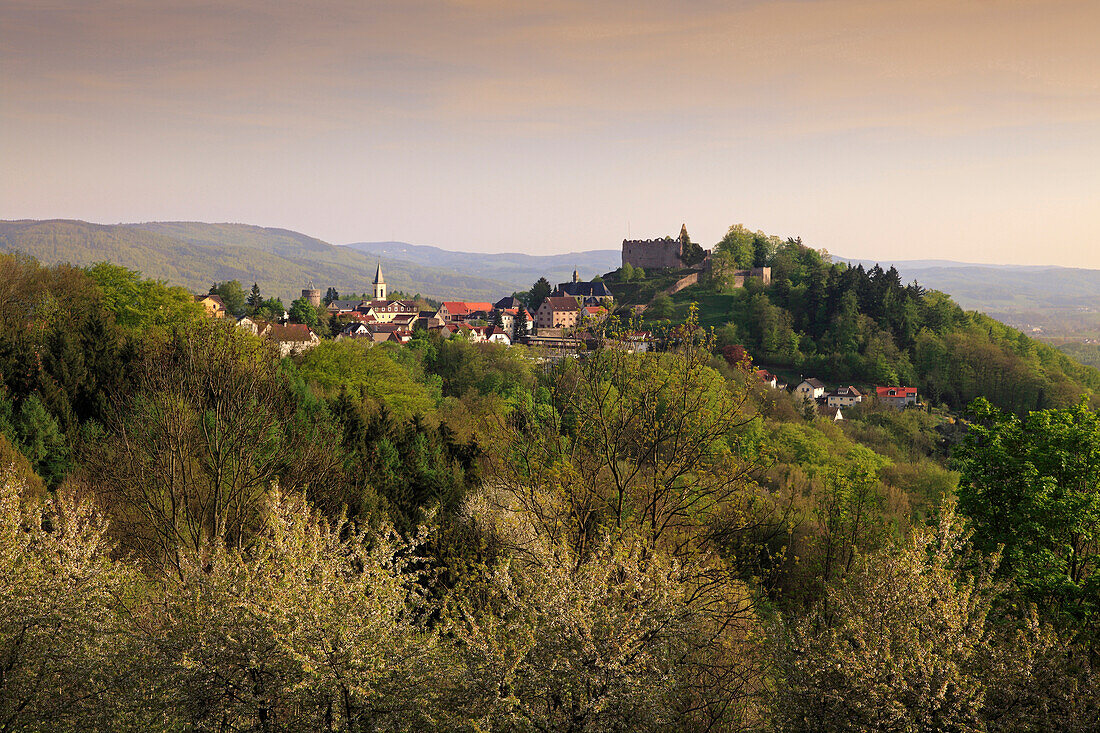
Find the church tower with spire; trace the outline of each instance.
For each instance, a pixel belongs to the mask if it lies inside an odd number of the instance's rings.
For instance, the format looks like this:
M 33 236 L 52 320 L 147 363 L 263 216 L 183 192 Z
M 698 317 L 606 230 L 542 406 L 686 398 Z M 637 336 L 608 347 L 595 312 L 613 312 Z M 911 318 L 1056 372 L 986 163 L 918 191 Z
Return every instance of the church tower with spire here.
M 380 261 L 377 266 L 376 275 L 373 284 L 374 288 L 373 293 L 373 300 L 385 300 L 387 297 L 387 287 L 381 270 Z

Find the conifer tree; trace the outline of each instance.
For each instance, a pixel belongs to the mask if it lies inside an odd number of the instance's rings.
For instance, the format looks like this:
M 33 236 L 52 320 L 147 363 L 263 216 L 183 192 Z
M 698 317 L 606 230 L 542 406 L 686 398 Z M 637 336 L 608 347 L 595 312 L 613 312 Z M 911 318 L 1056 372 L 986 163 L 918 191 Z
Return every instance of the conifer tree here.
M 264 301 L 257 283 L 254 282 L 246 302 L 254 311 L 261 306 Z

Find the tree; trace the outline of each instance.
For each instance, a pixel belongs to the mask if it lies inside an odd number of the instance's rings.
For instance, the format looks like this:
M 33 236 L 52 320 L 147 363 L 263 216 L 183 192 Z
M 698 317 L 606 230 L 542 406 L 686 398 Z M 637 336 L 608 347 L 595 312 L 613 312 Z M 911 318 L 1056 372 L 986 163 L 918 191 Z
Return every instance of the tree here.
M 88 275 L 96 284 L 102 296 L 105 309 L 114 315 L 115 323 L 125 328 L 140 332 L 152 326 L 165 327 L 184 323 L 200 318 L 203 312 L 190 293 L 181 287 L 170 287 L 160 281 L 142 279 L 141 273 L 101 261 L 87 268 Z
M 499 309 L 493 309 L 490 316 L 490 325 L 498 328 L 503 329 L 503 320 L 501 312 Z
M 756 236 L 741 224 L 738 224 L 730 227 L 723 239 L 715 246 L 714 254 L 719 255 L 733 269 L 744 269 L 752 267 L 756 253 L 754 247 Z
M 334 301 L 338 300 L 340 296 L 338 292 L 335 287 L 330 286 L 327 290 L 323 300 L 324 305 L 330 305 Z
M 336 458 L 323 446 L 332 440 L 329 424 L 305 410 L 270 347 L 229 324 L 206 320 L 162 343 L 148 343 L 131 392 L 118 395 L 107 416 L 105 439 L 85 445 L 83 478 L 108 510 L 125 547 L 156 569 L 175 568 L 183 550 L 196 550 L 218 540 L 234 547 L 247 547 L 262 524 L 265 498 L 276 480 L 289 490 L 302 490 L 315 482 L 321 484 L 334 472 Z
M 674 304 L 670 296 L 664 293 L 660 293 L 654 297 L 652 301 L 645 310 L 645 317 L 649 320 L 659 320 L 666 319 L 672 316 Z
M 674 560 L 635 535 L 594 530 L 593 544 L 580 554 L 507 493 L 486 490 L 468 502 L 465 513 L 489 542 L 509 550 L 496 564 L 466 578 L 462 590 L 452 598 L 446 630 L 455 639 L 466 685 L 466 715 L 481 729 L 598 731 L 611 730 L 742 730 L 759 723 L 758 703 L 763 681 L 757 623 L 748 591 L 737 581 L 725 582 L 713 559 Z
M 315 328 L 318 320 L 317 308 L 316 310 L 306 297 L 302 297 L 292 301 L 289 311 L 289 317 L 292 322 L 305 324 L 311 328 Z
M 513 338 L 518 338 L 527 336 L 530 330 L 530 321 L 528 317 L 528 313 L 526 308 L 521 306 L 517 311 L 513 326 Z
M 227 309 L 231 314 L 239 316 L 245 314 L 246 296 L 242 284 L 236 280 L 233 280 L 221 283 L 214 283 L 210 290 L 210 294 L 220 296 Z
M 631 263 L 624 263 L 620 269 L 620 278 L 621 282 L 627 283 L 634 279 L 635 273 L 635 269 Z
M 367 346 L 360 341 L 347 339 L 339 341 L 325 341 L 302 355 L 297 371 L 302 379 L 321 388 L 324 392 L 333 396 L 345 389 L 354 400 L 364 399 L 379 407 L 383 407 L 400 420 L 406 420 L 417 414 L 424 414 L 430 411 L 432 403 L 428 390 L 414 379 L 407 369 L 383 349 Z
M 286 314 L 286 310 L 280 298 L 264 300 L 256 310 L 254 314 L 257 318 L 270 321 L 275 321 L 283 319 Z
M 303 499 L 273 491 L 267 500 L 263 529 L 249 550 L 229 548 L 218 542 L 183 553 L 178 572 L 166 577 L 153 610 L 157 614 L 149 641 L 164 715 L 184 730 L 282 730 L 355 731 L 402 728 L 447 729 L 446 707 L 437 701 L 454 685 L 443 662 L 438 636 L 424 628 L 430 609 L 420 582 L 424 575 L 415 566 L 416 545 L 402 541 L 391 531 L 365 534 L 341 520 L 331 524 L 316 518 Z
M 247 305 L 253 310 L 253 314 L 259 308 L 264 301 L 257 283 L 254 282 L 247 299 Z
M 754 465 L 737 457 L 738 429 L 749 419 L 742 410 L 748 395 L 747 387 L 730 385 L 709 364 L 713 345 L 696 330 L 694 310 L 687 323 L 669 337 L 680 348 L 664 353 L 629 354 L 619 350 L 599 350 L 584 360 L 566 360 L 540 401 L 515 401 L 512 415 L 501 415 L 493 437 L 502 447 L 493 466 L 493 482 L 516 493 L 521 505 L 557 536 L 568 536 L 581 557 L 596 527 L 631 528 L 657 546 L 669 542 L 686 552 L 701 541 L 700 527 L 718 521 L 736 506 L 745 513 L 760 497 L 748 476 Z
M 41 731 L 110 730 L 112 705 L 133 688 L 132 663 L 136 657 L 120 606 L 139 588 L 138 574 L 131 564 L 112 559 L 106 521 L 89 505 L 62 494 L 51 497 L 44 505 L 23 494 L 27 490 L 4 466 L 0 466 L 0 652 L 4 661 L 0 689 L 0 718 L 8 730 Z
M 57 421 L 45 407 L 36 394 L 24 400 L 15 423 L 16 438 L 20 449 L 30 462 L 36 473 L 52 488 L 57 487 L 72 468 L 68 442 Z
M 528 303 L 532 311 L 537 311 L 543 300 L 551 294 L 552 290 L 550 283 L 545 277 L 540 277 L 534 284 L 530 290 Z
M 990 681 L 982 672 L 989 658 L 992 630 L 988 620 L 997 589 L 992 579 L 996 563 L 976 558 L 975 575 L 967 575 L 966 536 L 949 503 L 935 527 L 916 527 L 909 539 L 885 550 L 859 558 L 852 573 L 829 588 L 827 599 L 812 616 L 793 623 L 783 638 L 780 675 L 784 682 L 777 691 L 775 713 L 780 730 L 807 731 L 983 730 L 983 694 Z
M 1013 579 L 1025 599 L 1038 605 L 1044 615 L 1062 626 L 1095 634 L 1100 600 L 1100 574 L 1096 571 L 1100 550 L 1100 416 L 1082 403 L 1072 408 L 1035 411 L 1023 418 L 1000 411 L 982 397 L 970 405 L 974 420 L 961 444 L 954 451 L 954 465 L 960 472 L 959 509 L 973 524 L 975 545 L 987 553 L 1003 545 L 1002 575 Z

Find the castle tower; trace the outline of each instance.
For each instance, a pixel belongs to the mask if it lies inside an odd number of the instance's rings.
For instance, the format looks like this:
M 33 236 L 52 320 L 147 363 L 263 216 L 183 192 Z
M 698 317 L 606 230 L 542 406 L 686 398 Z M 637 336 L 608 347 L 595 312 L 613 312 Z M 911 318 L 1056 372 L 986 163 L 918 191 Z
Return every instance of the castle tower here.
M 387 287 L 381 270 L 380 261 L 377 266 L 376 275 L 373 284 L 374 285 L 373 296 L 374 300 L 385 300 L 387 296 Z
M 308 284 L 308 288 L 302 290 L 302 297 L 308 300 L 309 303 L 316 308 L 321 306 L 321 290 L 314 287 L 312 279 Z

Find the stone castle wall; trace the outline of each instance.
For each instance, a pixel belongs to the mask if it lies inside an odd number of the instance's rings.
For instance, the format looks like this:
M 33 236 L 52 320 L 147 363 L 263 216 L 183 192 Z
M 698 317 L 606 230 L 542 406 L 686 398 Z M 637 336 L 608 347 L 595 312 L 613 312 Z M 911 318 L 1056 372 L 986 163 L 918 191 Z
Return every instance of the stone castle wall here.
M 681 260 L 682 250 L 682 242 L 678 239 L 667 238 L 652 240 L 623 240 L 622 259 L 623 265 L 629 264 L 634 267 L 640 267 L 644 269 L 679 268 L 684 267 Z

